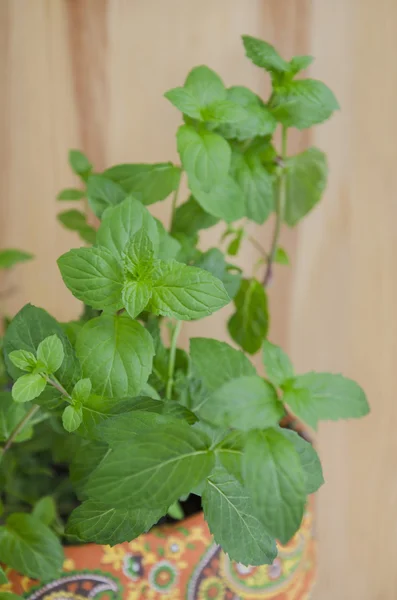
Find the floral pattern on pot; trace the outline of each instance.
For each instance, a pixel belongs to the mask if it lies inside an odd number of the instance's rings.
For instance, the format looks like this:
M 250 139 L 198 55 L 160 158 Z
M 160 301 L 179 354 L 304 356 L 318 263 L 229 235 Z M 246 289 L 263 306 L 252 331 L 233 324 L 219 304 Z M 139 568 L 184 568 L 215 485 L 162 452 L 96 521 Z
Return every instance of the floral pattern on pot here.
M 312 506 L 309 506 L 299 531 L 286 545 L 278 545 L 279 553 L 273 564 L 256 567 L 247 567 L 231 561 L 214 542 L 202 514 L 196 515 L 181 523 L 157 527 L 133 541 L 113 547 L 90 545 L 66 548 L 66 557 L 63 574 L 58 579 L 41 585 L 14 572 L 7 572 L 12 585 L 0 587 L 0 591 L 11 591 L 21 594 L 28 600 L 79 600 L 99 598 L 109 600 L 121 599 L 126 600 L 229 600 L 259 599 L 266 600 L 306 600 L 310 598 L 315 572 L 315 543 L 313 537 L 313 521 Z

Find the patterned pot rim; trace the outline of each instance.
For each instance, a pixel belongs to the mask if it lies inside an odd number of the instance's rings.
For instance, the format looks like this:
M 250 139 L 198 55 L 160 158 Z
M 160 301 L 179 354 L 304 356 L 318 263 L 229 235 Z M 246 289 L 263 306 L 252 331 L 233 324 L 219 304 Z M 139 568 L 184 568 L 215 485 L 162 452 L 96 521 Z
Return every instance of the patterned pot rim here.
M 65 560 L 62 574 L 55 580 L 42 584 L 12 572 L 7 572 L 11 583 L 0 587 L 0 591 L 12 591 L 23 596 L 28 600 L 98 600 L 104 596 L 109 600 L 221 600 L 308 600 L 314 582 L 315 568 L 315 543 L 313 537 L 313 506 L 310 502 L 300 529 L 287 545 L 278 545 L 279 553 L 273 564 L 256 567 L 247 567 L 231 561 L 214 542 L 201 512 L 180 522 L 158 526 L 129 543 L 120 544 L 113 547 L 93 544 L 65 546 Z

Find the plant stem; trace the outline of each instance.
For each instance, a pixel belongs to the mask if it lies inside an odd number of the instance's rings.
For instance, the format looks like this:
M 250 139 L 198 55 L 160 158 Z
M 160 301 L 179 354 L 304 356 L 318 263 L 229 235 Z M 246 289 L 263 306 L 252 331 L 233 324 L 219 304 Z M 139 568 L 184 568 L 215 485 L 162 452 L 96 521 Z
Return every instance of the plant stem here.
M 40 408 L 38 405 L 34 405 L 26 414 L 23 418 L 17 425 L 12 432 L 7 440 L 5 445 L 2 450 L 2 452 L 0 456 L 0 460 L 11 446 L 17 437 L 22 431 L 27 424 Z
M 56 389 L 64 396 L 68 399 L 70 400 L 71 398 L 70 394 L 65 390 L 65 389 L 55 377 L 56 376 L 52 375 L 52 378 L 48 377 L 46 379 L 48 384 L 52 386 Z
M 284 166 L 283 164 L 278 183 L 276 202 L 276 218 L 271 247 L 267 260 L 267 266 L 263 282 L 265 287 L 269 284 L 272 278 L 272 269 L 275 256 L 278 246 L 281 229 L 284 217 L 286 196 L 286 184 Z M 282 161 L 284 164 L 287 154 L 287 129 L 284 125 L 282 128 L 282 150 L 281 155 Z
M 182 321 L 177 321 L 173 331 L 170 348 L 170 352 L 168 368 L 168 377 L 166 389 L 166 400 L 171 400 L 174 382 L 175 356 L 176 357 L 177 342 L 181 329 L 182 325 Z
M 249 235 L 247 239 L 250 241 L 250 242 L 263 257 L 267 259 L 268 254 L 267 253 L 267 252 L 261 245 L 253 236 Z

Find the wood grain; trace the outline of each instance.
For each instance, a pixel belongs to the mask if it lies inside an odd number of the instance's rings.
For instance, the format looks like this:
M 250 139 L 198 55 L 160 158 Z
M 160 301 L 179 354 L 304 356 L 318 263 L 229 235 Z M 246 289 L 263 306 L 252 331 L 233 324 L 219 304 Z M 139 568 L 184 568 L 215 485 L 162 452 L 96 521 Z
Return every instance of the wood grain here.
M 71 94 L 71 74 L 66 33 L 67 29 L 62 6 L 59 2 L 31 2 L 23 0 L 2 3 L 5 14 L 0 26 L 5 33 L 6 48 L 1 57 L 1 79 L 4 108 L 0 115 L 1 129 L 6 134 L 1 138 L 2 153 L 7 159 L 1 165 L 1 247 L 14 246 L 33 252 L 37 258 L 34 264 L 26 264 L 2 278 L 2 293 L 13 291 L 5 300 L 5 309 L 11 314 L 28 301 L 44 306 L 62 318 L 76 310 L 78 304 L 62 286 L 54 258 L 69 248 L 73 238 L 56 224 L 55 217 L 58 210 L 54 200 L 58 190 L 71 180 L 65 160 L 68 147 L 78 145 L 78 134 L 75 108 Z
M 103 170 L 106 166 L 107 129 L 106 124 L 109 113 L 108 58 L 108 0 L 68 0 L 62 5 L 66 13 L 67 23 L 68 55 L 70 59 L 73 82 L 73 103 L 76 108 L 79 136 L 79 148 L 83 148 L 95 165 L 98 170 Z
M 0 247 L 14 246 L 33 251 L 37 259 L 0 279 L 0 301 L 11 315 L 28 301 L 44 307 L 64 321 L 77 315 L 79 306 L 62 284 L 54 259 L 80 241 L 56 223 L 56 213 L 72 204 L 54 202 L 59 189 L 76 183 L 65 161 L 70 147 L 84 149 L 98 169 L 117 162 L 176 160 L 175 131 L 180 122 L 179 114 L 162 96 L 166 90 L 182 83 L 190 67 L 205 63 L 219 71 L 227 84 L 246 84 L 265 96 L 269 88 L 268 78 L 246 61 L 239 37 L 244 32 L 268 39 L 288 58 L 299 52 L 318 56 L 312 74 L 327 81 L 338 95 L 343 111 L 311 136 L 295 133 L 289 141 L 290 152 L 297 152 L 312 141 L 330 154 L 331 179 L 325 201 L 297 231 L 284 230 L 282 243 L 294 257 L 292 271 L 280 266 L 271 291 L 272 339 L 290 349 L 299 372 L 314 369 L 341 371 L 359 380 L 367 390 L 374 409 L 371 417 L 362 422 L 322 427 L 318 440 L 328 482 L 318 498 L 318 526 L 321 562 L 315 600 L 394 600 L 397 596 L 397 577 L 393 562 L 397 552 L 396 519 L 397 488 L 394 479 L 397 452 L 393 369 L 396 356 L 397 324 L 394 310 L 397 282 L 394 260 L 397 248 L 395 231 L 397 178 L 395 140 L 397 121 L 394 105 L 397 94 L 397 6 L 394 0 L 202 0 L 199 4 L 182 0 L 3 0 L 0 4 Z M 184 337 L 203 334 L 225 339 L 224 320 L 228 311 L 185 328 Z M 250 273 L 257 258 L 256 252 L 246 244 L 239 263 Z M 222 230 L 217 228 L 202 236 L 206 248 L 217 243 Z M 166 222 L 169 218 L 169 202 L 154 206 L 154 213 Z M 251 229 L 265 246 L 269 239 L 269 225 Z
M 397 4 L 392 0 L 326 1 L 314 0 L 313 5 L 311 51 L 317 58 L 312 75 L 325 79 L 336 93 L 342 106 L 342 112 L 326 125 L 315 130 L 314 141 L 329 154 L 330 184 L 324 201 L 299 230 L 298 251 L 292 298 L 290 345 L 296 365 L 301 372 L 311 369 L 339 371 L 358 380 L 367 392 L 372 408 L 371 416 L 359 422 L 326 425 L 320 429 L 319 442 L 325 469 L 326 483 L 318 498 L 318 523 L 320 562 L 319 581 L 314 597 L 319 600 L 394 600 L 397 596 L 397 573 L 394 565 L 397 552 L 396 518 L 397 506 L 397 438 L 394 425 L 397 413 L 394 391 L 396 383 L 397 331 L 396 305 L 397 289 L 396 254 L 397 181 L 395 133 L 397 129 L 395 102 L 397 91 Z

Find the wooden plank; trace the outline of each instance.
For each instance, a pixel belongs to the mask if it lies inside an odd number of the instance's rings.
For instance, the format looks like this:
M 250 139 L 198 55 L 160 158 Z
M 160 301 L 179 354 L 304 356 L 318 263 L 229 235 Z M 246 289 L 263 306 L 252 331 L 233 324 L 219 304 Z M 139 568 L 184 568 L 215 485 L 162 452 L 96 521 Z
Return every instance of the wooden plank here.
M 358 380 L 366 390 L 372 407 L 372 415 L 361 422 L 328 425 L 320 428 L 320 452 L 325 465 L 326 485 L 320 493 L 318 504 L 318 524 L 320 560 L 319 582 L 314 597 L 319 600 L 375 600 L 391 600 L 397 597 L 397 574 L 394 564 L 397 553 L 396 518 L 397 503 L 396 470 L 397 442 L 394 425 L 397 413 L 394 395 L 397 348 L 397 321 L 395 307 L 397 293 L 396 254 L 397 181 L 395 133 L 397 129 L 395 102 L 397 91 L 397 4 L 392 0 L 355 0 L 313 1 L 312 52 L 317 58 L 312 74 L 327 81 L 335 91 L 342 105 L 342 112 L 328 124 L 315 130 L 315 143 L 328 152 L 330 164 L 330 184 L 324 203 L 306 221 L 299 233 L 298 258 L 292 304 L 291 350 L 299 371 L 311 369 L 340 371 Z
M 98 170 L 106 168 L 107 123 L 110 110 L 109 103 L 108 68 L 108 0 L 69 0 L 62 4 L 66 14 L 67 24 L 67 53 L 70 58 L 74 93 L 72 100 L 76 109 L 78 122 L 79 140 L 79 147 L 87 153 Z
M 11 274 L 7 273 L 2 279 L 2 292 L 6 311 L 12 314 L 28 301 L 45 307 L 62 319 L 76 311 L 77 303 L 61 283 L 55 258 L 70 247 L 73 238 L 56 223 L 55 218 L 58 208 L 55 202 L 56 192 L 70 180 L 66 159 L 67 148 L 78 143 L 74 105 L 72 99 L 68 49 L 66 45 L 66 24 L 62 3 L 48 1 L 30 2 L 26 0 L 2 2 L 3 18 L 1 24 L 6 46 L 1 57 L 1 92 L 4 108 L 1 112 L 1 130 L 5 132 L 0 141 L 1 155 L 7 158 L 0 166 L 1 203 L 0 234 L 2 247 L 15 246 L 31 251 L 37 256 L 35 262 L 20 266 Z

